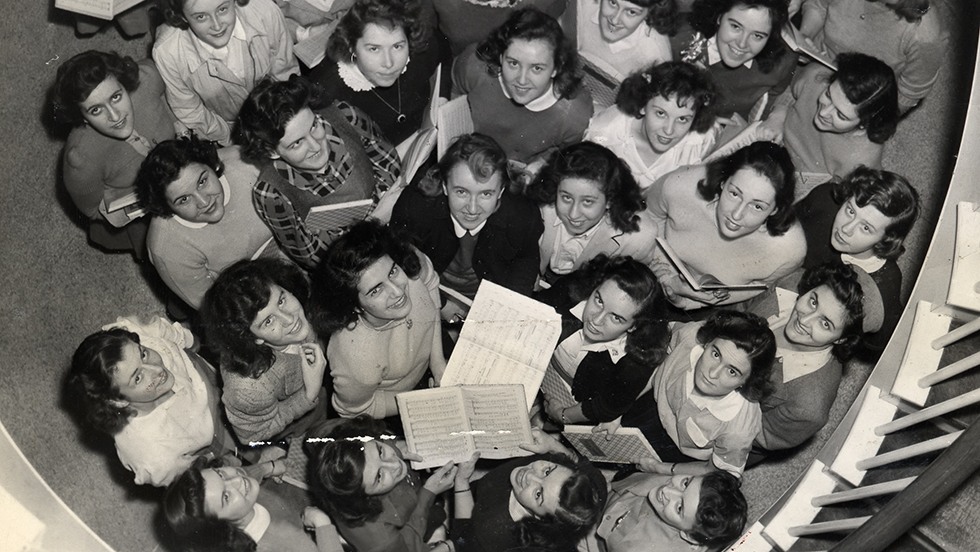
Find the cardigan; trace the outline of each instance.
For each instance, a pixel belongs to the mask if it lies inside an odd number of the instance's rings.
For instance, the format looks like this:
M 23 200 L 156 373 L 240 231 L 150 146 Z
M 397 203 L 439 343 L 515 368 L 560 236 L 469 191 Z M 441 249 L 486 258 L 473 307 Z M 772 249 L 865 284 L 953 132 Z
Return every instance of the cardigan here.
M 453 55 L 457 56 L 469 45 L 483 41 L 494 30 L 504 23 L 515 10 L 530 7 L 536 8 L 557 19 L 564 13 L 567 0 L 516 0 L 505 3 L 505 8 L 487 5 L 493 3 L 502 4 L 498 2 L 474 0 L 430 0 L 438 17 L 439 30 L 449 38 Z
M 503 190 L 497 210 L 487 220 L 485 225 L 476 235 L 477 239 L 473 254 L 473 269 L 480 280 L 487 279 L 525 295 L 530 295 L 538 272 L 539 255 L 537 241 L 543 230 L 541 219 L 535 205 L 522 196 L 515 195 Z M 430 258 L 436 272 L 441 275 L 453 260 L 459 248 L 459 240 L 455 233 L 447 198 L 444 194 L 434 197 L 426 197 L 413 185 L 404 190 L 394 207 L 390 223 L 392 229 L 410 236 L 415 246 Z
M 429 548 L 425 541 L 429 534 L 430 519 L 438 516 L 440 508 L 434 505 L 435 495 L 424 487 L 417 472 L 409 470 L 409 474 L 390 491 L 381 497 L 383 509 L 378 517 L 355 528 L 336 518 L 335 522 L 343 538 L 359 552 L 427 552 Z
M 614 228 L 608 218 L 604 217 L 598 224 L 593 235 L 577 259 L 572 270 L 576 270 L 600 254 L 611 256 L 630 256 L 644 264 L 648 264 L 652 261 L 658 233 L 656 223 L 650 213 L 642 210 L 636 213 L 638 219 L 639 229 L 635 232 L 624 233 Z M 539 270 L 542 275 L 548 271 L 551 259 L 555 252 L 555 243 L 561 223 L 553 203 L 540 207 L 540 214 L 543 221 L 543 232 L 538 242 L 540 250 L 540 259 Z

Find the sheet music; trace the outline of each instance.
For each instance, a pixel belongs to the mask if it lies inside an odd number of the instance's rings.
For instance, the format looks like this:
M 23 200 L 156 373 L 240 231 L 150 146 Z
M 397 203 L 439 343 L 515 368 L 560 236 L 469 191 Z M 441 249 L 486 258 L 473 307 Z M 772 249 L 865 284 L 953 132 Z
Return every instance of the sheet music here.
M 91 16 L 102 19 L 110 20 L 120 13 L 142 2 L 144 0 L 55 0 L 55 6 L 56 8 Z
M 437 111 L 436 126 L 438 130 L 438 158 L 442 158 L 448 148 L 456 138 L 462 135 L 472 133 L 474 128 L 467 97 L 463 95 L 440 106 Z

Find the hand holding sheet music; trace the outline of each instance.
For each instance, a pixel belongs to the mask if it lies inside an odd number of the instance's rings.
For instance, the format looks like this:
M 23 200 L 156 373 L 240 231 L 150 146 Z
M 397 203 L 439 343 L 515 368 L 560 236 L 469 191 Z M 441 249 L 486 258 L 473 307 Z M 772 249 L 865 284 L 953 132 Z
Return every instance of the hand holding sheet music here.
M 709 274 L 705 274 L 696 276 L 690 268 L 684 262 L 663 238 L 658 237 L 656 240 L 658 245 L 664 252 L 686 282 L 694 291 L 721 290 L 742 290 L 763 289 L 768 286 L 764 283 L 726 284 L 721 282 L 716 278 Z

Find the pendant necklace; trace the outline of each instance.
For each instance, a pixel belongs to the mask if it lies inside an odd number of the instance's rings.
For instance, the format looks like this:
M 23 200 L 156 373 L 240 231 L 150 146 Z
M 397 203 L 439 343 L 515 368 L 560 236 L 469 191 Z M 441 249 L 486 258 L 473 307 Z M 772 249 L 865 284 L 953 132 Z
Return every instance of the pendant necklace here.
M 398 107 L 397 109 L 388 102 L 372 88 L 371 92 L 390 109 L 397 114 L 396 121 L 399 123 L 404 123 L 407 119 L 406 115 L 402 113 L 402 102 L 400 90 L 400 77 L 396 83 L 398 98 Z

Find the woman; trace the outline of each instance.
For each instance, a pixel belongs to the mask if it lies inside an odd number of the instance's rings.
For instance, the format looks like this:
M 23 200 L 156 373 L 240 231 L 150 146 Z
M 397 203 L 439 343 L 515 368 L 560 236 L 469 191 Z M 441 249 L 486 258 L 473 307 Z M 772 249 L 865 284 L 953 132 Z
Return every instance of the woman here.
M 876 358 L 887 343 L 902 311 L 902 273 L 896 261 L 904 250 L 903 243 L 919 215 L 919 195 L 905 178 L 893 172 L 860 167 L 841 181 L 818 186 L 796 205 L 807 243 L 807 253 L 803 266 L 808 269 L 828 262 L 845 263 L 859 267 L 869 274 L 877 285 L 884 302 L 884 322 L 879 331 L 867 336 L 864 353 Z
M 445 512 L 441 504 L 435 504 L 435 497 L 452 487 L 457 468 L 451 464 L 441 467 L 423 483 L 419 473 L 411 469 L 402 452 L 395 444 L 395 438 L 380 420 L 361 415 L 348 420 L 327 422 L 316 430 L 317 442 L 309 444 L 311 455 L 309 480 L 316 500 L 333 519 L 344 539 L 359 552 L 426 552 L 430 550 L 426 542 L 445 519 Z
M 73 126 L 63 152 L 63 177 L 68 192 L 75 205 L 89 221 L 89 237 L 93 243 L 109 250 L 132 250 L 138 258 L 142 258 L 148 224 L 146 219 L 130 220 L 125 208 L 108 213 L 106 206 L 135 193 L 135 180 L 140 164 L 155 144 L 174 138 L 176 121 L 163 97 L 164 85 L 153 63 L 148 60 L 138 63 L 127 57 L 91 50 L 74 56 L 59 67 L 52 93 L 52 110 L 57 121 Z
M 258 175 L 258 170 L 240 160 L 238 147 L 217 149 L 214 143 L 192 138 L 163 142 L 152 150 L 138 172 L 137 185 L 140 202 L 153 217 L 148 236 L 148 253 L 151 261 L 166 285 L 190 306 L 198 310 L 205 293 L 222 271 L 236 261 L 280 254 L 268 229 L 257 216 L 251 204 L 251 187 Z
M 646 189 L 662 176 L 682 166 L 699 164 L 714 147 L 721 126 L 716 126 L 712 105 L 715 99 L 715 89 L 706 72 L 689 63 L 681 62 L 668 62 L 648 67 L 629 76 L 621 85 L 616 98 L 616 104 L 598 113 L 590 123 L 585 139 L 605 146 L 626 162 L 641 189 Z
M 553 306 L 562 314 L 563 330 L 546 377 L 565 390 L 553 395 L 544 387 L 545 410 L 554 421 L 566 424 L 599 424 L 613 421 L 628 411 L 666 354 L 670 335 L 666 320 L 666 302 L 659 284 L 648 267 L 629 257 L 607 257 L 601 254 L 579 270 L 561 279 L 554 287 L 540 295 L 537 299 Z
M 762 318 L 752 314 L 733 311 L 718 311 L 703 322 L 688 323 L 676 328 L 671 337 L 670 354 L 654 375 L 653 394 L 645 404 L 655 407 L 660 416 L 623 417 L 623 425 L 638 425 L 661 458 L 646 457 L 640 460 L 638 467 L 647 473 L 701 475 L 720 469 L 741 477 L 754 439 L 761 429 L 761 413 L 759 404 L 770 392 L 770 378 L 776 347 L 774 335 Z
M 578 52 L 585 60 L 601 69 L 619 83 L 629 75 L 643 68 L 671 60 L 671 54 L 669 36 L 676 32 L 677 8 L 674 0 L 576 0 L 574 28 Z
M 929 92 L 936 81 L 944 58 L 949 38 L 937 9 L 932 9 L 931 0 L 805 0 L 802 7 L 801 32 L 815 42 L 816 46 L 832 57 L 844 52 L 858 52 L 880 59 L 894 70 L 898 85 L 900 111 L 904 113 L 919 103 Z
M 298 73 L 298 64 L 292 53 L 292 44 L 282 13 L 272 0 L 160 0 L 165 22 L 157 33 L 152 55 L 166 85 L 167 99 L 177 118 L 201 137 L 228 145 L 231 137 L 231 128 L 239 109 L 254 86 L 266 76 L 281 80 Z
M 123 318 L 86 338 L 74 352 L 68 379 L 77 399 L 83 405 L 90 426 L 113 437 L 120 462 L 133 473 L 136 484 L 165 486 L 191 465 L 197 456 L 219 457 L 235 451 L 234 442 L 221 420 L 215 369 L 190 349 L 194 346 L 194 337 L 186 328 L 158 317 L 145 321 Z
M 863 54 L 843 53 L 836 58 L 838 69 L 835 73 L 818 64 L 812 64 L 801 72 L 789 91 L 775 100 L 773 110 L 762 126 L 774 140 L 781 140 L 787 148 L 797 171 L 804 173 L 818 173 L 826 180 L 833 176 L 845 176 L 860 165 L 872 168 L 881 168 L 884 143 L 894 135 L 899 119 L 897 87 L 893 71 L 881 61 Z M 808 190 L 798 190 L 801 195 Z
M 397 154 L 376 125 L 360 110 L 343 102 L 331 103 L 319 88 L 296 76 L 285 82 L 267 80 L 258 84 L 244 103 L 238 117 L 236 140 L 242 147 L 242 157 L 260 167 L 260 176 L 253 189 L 253 204 L 260 217 L 269 226 L 281 248 L 293 261 L 309 271 L 315 267 L 329 244 L 344 230 L 344 226 L 319 226 L 307 223 L 314 208 L 370 199 L 374 202 L 375 216 L 384 211 L 389 214 L 398 193 L 386 194 L 399 177 L 401 166 Z M 389 204 L 386 212 L 383 204 L 377 205 L 383 194 Z
M 434 36 L 421 19 L 419 2 L 415 0 L 358 0 L 340 21 L 329 42 L 328 49 L 332 62 L 322 63 L 308 75 L 309 80 L 323 87 L 330 97 L 347 102 L 363 110 L 380 128 L 386 138 L 396 144 L 406 140 L 428 120 L 427 111 L 432 93 L 430 81 L 440 63 L 448 60 L 445 39 L 440 35 Z
M 751 298 L 800 266 L 806 252 L 806 240 L 792 208 L 795 183 L 793 166 L 785 149 L 770 142 L 756 142 L 708 165 L 681 169 L 664 177 L 647 190 L 647 206 L 658 224 L 659 233 L 696 278 L 703 282 L 716 280 L 725 285 L 753 285 L 746 289 L 695 290 L 658 246 L 652 267 L 668 298 L 678 308 L 689 310 L 707 306 L 733 304 Z
M 167 490 L 163 503 L 164 515 L 169 526 L 180 539 L 183 549 L 197 551 L 252 552 L 256 551 L 339 552 L 343 550 L 338 535 L 328 516 L 317 508 L 307 506 L 303 512 L 296 511 L 296 506 L 278 495 L 275 490 L 261 485 L 266 478 L 283 474 L 286 466 L 274 461 L 240 468 L 224 466 L 219 462 L 208 463 L 199 461 L 178 478 Z M 315 544 L 305 532 L 308 527 L 315 532 Z
M 780 31 L 788 17 L 786 0 L 697 0 L 693 5 L 689 20 L 691 29 L 678 33 L 676 42 L 673 46 L 675 59 L 696 63 L 706 68 L 718 92 L 716 114 L 727 117 L 736 114 L 750 120 L 750 111 L 767 92 L 770 99 L 776 97 L 790 85 L 796 65 L 797 56 L 788 50 L 780 36 Z
M 555 19 L 537 10 L 528 8 L 516 11 L 482 43 L 468 49 L 456 59 L 453 68 L 454 95 L 467 94 L 475 131 L 492 137 L 503 147 L 509 159 L 525 164 L 535 162 L 538 167 L 546 155 L 555 149 L 580 141 L 593 111 L 591 96 L 581 85 L 576 55 Z M 527 170 L 532 174 L 537 171 L 532 167 Z
M 654 219 L 645 211 L 641 193 L 626 164 L 607 148 L 591 142 L 580 142 L 554 153 L 527 193 L 540 204 L 544 230 L 539 241 L 540 255 L 540 284 L 545 287 L 562 275 L 572 272 L 599 254 L 630 256 L 644 264 L 652 261 L 657 233 Z
M 427 383 L 426 373 L 430 371 L 437 385 L 445 369 L 440 328 L 438 278 L 429 259 L 375 221 L 366 221 L 356 225 L 332 244 L 313 276 L 316 330 L 323 336 L 330 335 L 327 356 L 334 385 L 333 406 L 341 416 L 348 417 L 364 414 L 380 419 L 397 415 L 396 394 Z
M 312 424 L 326 417 L 326 394 L 322 386 L 326 363 L 322 347 L 306 315 L 306 308 L 309 298 L 309 283 L 304 273 L 292 264 L 274 259 L 262 259 L 254 261 L 240 261 L 224 270 L 206 294 L 202 314 L 207 336 L 219 354 L 223 383 L 222 399 L 228 419 L 242 444 L 266 441 L 276 442 L 292 436 L 302 435 Z

